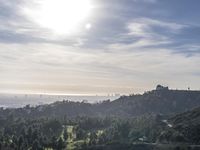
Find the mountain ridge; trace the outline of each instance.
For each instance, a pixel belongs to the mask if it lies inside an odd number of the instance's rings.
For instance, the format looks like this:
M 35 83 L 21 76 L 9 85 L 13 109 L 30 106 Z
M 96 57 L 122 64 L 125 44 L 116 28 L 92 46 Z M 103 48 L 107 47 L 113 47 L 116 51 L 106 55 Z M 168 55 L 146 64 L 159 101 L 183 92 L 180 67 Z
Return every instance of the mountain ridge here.
M 131 117 L 149 114 L 160 114 L 167 115 L 179 113 L 187 111 L 196 107 L 200 106 L 200 91 L 180 90 L 172 90 L 165 87 L 157 88 L 161 86 L 157 86 L 156 90 L 149 91 L 142 94 L 123 96 L 113 101 L 107 100 L 100 103 L 93 104 L 82 102 L 73 102 L 65 100 L 52 103 L 52 104 L 41 105 L 34 107 L 30 107 L 28 104 L 26 107 L 15 109 L 1 109 L 0 114 L 4 114 L 6 117 L 9 114 L 28 117 L 41 117 L 46 116 L 59 117 L 68 116 L 66 117 L 87 116 L 96 116 L 101 117 L 108 116 L 127 117 Z

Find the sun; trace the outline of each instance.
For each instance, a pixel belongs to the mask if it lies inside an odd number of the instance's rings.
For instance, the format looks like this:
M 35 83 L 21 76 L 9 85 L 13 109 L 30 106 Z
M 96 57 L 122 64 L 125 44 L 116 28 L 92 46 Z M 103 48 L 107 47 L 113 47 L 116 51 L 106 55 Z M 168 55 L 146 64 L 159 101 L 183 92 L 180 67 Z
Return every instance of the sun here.
M 69 34 L 75 32 L 80 29 L 81 23 L 82 23 L 91 15 L 91 11 L 93 7 L 90 0 L 35 0 L 34 4 L 35 4 L 33 8 L 28 8 L 25 9 L 25 13 L 28 14 L 28 17 L 40 26 L 44 28 L 45 28 L 49 29 L 55 33 L 60 34 Z

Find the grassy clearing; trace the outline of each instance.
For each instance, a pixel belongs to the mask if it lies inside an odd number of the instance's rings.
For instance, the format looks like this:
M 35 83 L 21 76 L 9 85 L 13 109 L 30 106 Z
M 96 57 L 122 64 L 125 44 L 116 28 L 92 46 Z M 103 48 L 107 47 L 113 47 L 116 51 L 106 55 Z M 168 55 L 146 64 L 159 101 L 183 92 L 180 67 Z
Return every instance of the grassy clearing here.
M 60 136 L 63 140 L 64 138 L 64 134 L 65 130 L 67 130 L 68 136 L 68 138 L 66 142 L 66 149 L 69 150 L 74 150 L 75 148 L 75 143 L 74 139 L 75 141 L 75 136 L 76 136 L 74 132 L 73 133 L 74 127 L 75 126 L 65 126 L 64 125 L 63 130 Z
M 76 140 L 76 134 L 74 130 L 75 127 L 73 126 L 63 126 L 63 130 L 60 136 L 63 140 L 64 138 L 64 134 L 65 130 L 66 130 L 68 134 L 68 138 L 66 142 L 66 149 L 69 150 L 75 150 L 78 145 L 78 147 L 83 144 L 84 144 L 84 142 L 88 143 L 90 142 L 90 138 L 89 138 L 91 134 L 91 132 L 88 132 L 87 134 L 87 138 L 84 140 Z M 97 130 L 96 133 L 97 137 L 99 137 L 103 134 L 103 130 Z M 45 149 L 48 150 L 53 150 L 51 149 Z

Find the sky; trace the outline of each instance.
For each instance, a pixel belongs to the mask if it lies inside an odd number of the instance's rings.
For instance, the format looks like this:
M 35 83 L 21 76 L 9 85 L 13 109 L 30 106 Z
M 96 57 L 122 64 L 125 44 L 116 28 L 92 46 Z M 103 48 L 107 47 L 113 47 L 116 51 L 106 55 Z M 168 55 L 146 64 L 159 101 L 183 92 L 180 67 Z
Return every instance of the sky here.
M 96 94 L 119 93 L 123 94 L 138 93 L 153 89 L 158 83 L 176 89 L 186 89 L 189 87 L 194 90 L 200 90 L 200 18 L 200 0 L 90 0 L 34 0 L 30 1 L 24 0 L 0 0 L 0 92 L 17 93 L 86 94 Z

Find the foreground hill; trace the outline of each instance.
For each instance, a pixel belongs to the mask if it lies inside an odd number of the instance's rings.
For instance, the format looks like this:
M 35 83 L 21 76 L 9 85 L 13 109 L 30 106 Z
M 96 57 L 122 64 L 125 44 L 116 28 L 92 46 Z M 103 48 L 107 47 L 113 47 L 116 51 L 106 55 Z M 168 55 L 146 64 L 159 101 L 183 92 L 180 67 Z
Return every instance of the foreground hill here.
M 27 106 L 19 109 L 0 109 L 0 149 L 6 149 L 10 150 L 19 149 L 31 149 L 36 150 L 55 149 L 62 150 L 66 149 L 77 150 L 121 150 L 123 149 L 130 150 L 195 150 L 200 149 L 200 107 L 195 108 L 185 112 L 179 113 L 180 112 L 196 106 L 199 104 L 199 92 L 191 91 L 183 91 L 169 90 L 166 88 L 162 88 L 140 95 L 134 95 L 120 98 L 112 102 L 108 101 L 98 104 L 78 103 L 66 101 L 53 103 L 53 104 L 34 107 Z M 162 109 L 156 108 L 162 106 Z M 161 113 L 168 115 L 160 115 Z M 129 107 L 133 109 L 130 111 Z M 145 113 L 145 107 L 147 110 Z
M 61 117 L 65 116 L 69 117 L 84 116 L 110 116 L 127 117 L 131 117 L 144 115 L 149 114 L 159 114 L 168 115 L 183 112 L 194 108 L 200 106 L 200 91 L 178 90 L 169 90 L 167 87 L 157 86 L 156 90 L 149 91 L 141 95 L 137 95 L 123 96 L 118 99 L 114 101 L 110 101 L 108 100 L 97 104 L 93 104 L 81 102 L 72 102 L 64 100 L 61 102 L 56 102 L 52 104 L 47 105 L 43 105 L 35 107 L 25 106 L 27 107 L 16 109 L 8 109 L 4 110 L 3 107 L 0 111 L 0 115 L 4 117 L 10 115 L 10 116 L 33 117 Z
M 171 124 L 173 129 L 183 137 L 185 138 L 183 139 L 187 142 L 195 144 L 200 144 L 200 107 L 195 109 L 194 109 L 190 111 L 185 112 L 175 116 L 170 119 L 169 120 L 170 124 Z M 166 133 L 169 135 L 169 132 Z

